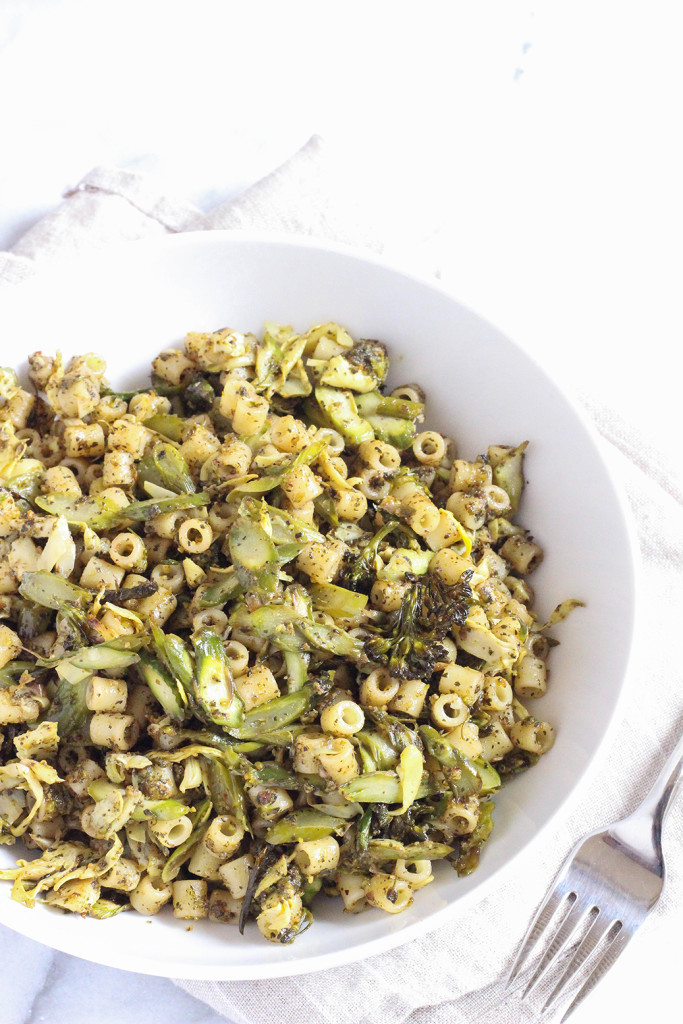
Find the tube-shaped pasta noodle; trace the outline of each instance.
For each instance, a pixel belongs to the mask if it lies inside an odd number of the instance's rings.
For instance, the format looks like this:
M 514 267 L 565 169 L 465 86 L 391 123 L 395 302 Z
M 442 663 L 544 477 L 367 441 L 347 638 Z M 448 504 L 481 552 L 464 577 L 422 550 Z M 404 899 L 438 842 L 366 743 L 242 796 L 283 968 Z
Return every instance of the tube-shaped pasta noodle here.
M 254 856 L 248 853 L 222 864 L 219 869 L 220 878 L 234 899 L 242 899 L 247 891 L 250 873 L 254 863 Z
M 364 516 L 367 511 L 368 504 L 367 497 L 360 491 L 352 489 L 336 490 L 335 488 L 333 495 L 335 510 L 339 519 L 346 522 L 357 522 Z
M 128 695 L 128 688 L 124 679 L 112 679 L 102 676 L 92 676 L 87 684 L 85 698 L 88 709 L 95 712 L 122 712 L 126 710 Z
M 98 590 L 102 587 L 106 589 L 118 589 L 125 575 L 125 569 L 114 565 L 107 561 L 96 556 L 92 556 L 88 561 L 81 574 L 80 581 L 82 586 Z
M 238 850 L 245 834 L 244 828 L 233 815 L 223 814 L 212 819 L 205 835 L 205 842 L 208 849 L 222 862 L 233 856 Z
M 139 867 L 132 859 L 125 857 L 121 857 L 106 873 L 100 876 L 100 883 L 105 887 L 114 889 L 129 893 L 136 889 L 141 879 L 141 872 Z
M 139 733 L 139 726 L 133 715 L 107 712 L 96 712 L 92 717 L 90 723 L 90 739 L 94 745 L 121 751 L 129 750 L 136 744 Z
M 300 920 L 302 909 L 302 902 L 299 893 L 294 893 L 287 899 L 282 898 L 276 892 L 266 896 L 261 905 L 261 910 L 257 917 L 257 926 L 266 939 L 275 940 L 282 934 L 287 934 L 294 924 Z
M 233 678 L 246 674 L 249 663 L 249 651 L 245 645 L 232 639 L 224 643 L 224 648 L 229 664 L 231 674 Z
M 511 685 L 502 677 L 497 675 L 485 677 L 484 688 L 481 706 L 486 710 L 490 710 L 498 712 L 504 711 L 512 702 L 513 695 Z
M 274 419 L 270 427 L 270 438 L 273 445 L 281 452 L 294 453 L 306 446 L 308 434 L 305 425 L 290 414 Z M 342 449 L 344 447 L 342 438 Z
M 543 549 L 523 534 L 515 534 L 507 539 L 500 549 L 500 553 L 510 564 L 513 570 L 523 576 L 530 574 L 541 562 L 543 558 Z
M 360 459 L 369 468 L 384 474 L 393 474 L 400 468 L 400 453 L 394 446 L 379 440 L 364 441 L 359 447 L 358 454 Z
M 198 920 L 208 917 L 209 907 L 208 886 L 205 880 L 177 880 L 172 883 L 173 912 L 176 917 L 186 920 Z
M 351 736 L 363 728 L 365 718 L 362 708 L 354 702 L 349 700 L 341 700 L 325 708 L 320 717 L 321 726 L 324 732 L 339 736 Z
M 472 706 L 479 697 L 483 689 L 484 675 L 481 671 L 466 666 L 462 666 L 452 662 L 445 667 L 439 682 L 439 689 L 441 693 L 457 693 L 468 706 Z
M 434 879 L 431 861 L 426 859 L 411 861 L 406 861 L 401 859 L 397 859 L 394 871 L 395 877 L 400 880 L 407 882 L 413 890 L 419 889 L 430 883 Z
M 480 493 L 472 493 L 461 491 L 455 491 L 450 496 L 446 504 L 446 508 L 467 530 L 479 530 L 486 521 L 488 507 L 485 497 Z
M 64 427 L 64 442 L 67 455 L 72 457 L 95 458 L 104 454 L 105 448 L 105 440 L 103 428 L 98 422 L 87 424 L 82 421 L 74 421 Z
M 313 472 L 309 466 L 303 465 L 291 470 L 284 479 L 281 486 L 284 493 L 292 506 L 297 507 L 306 504 L 322 494 L 323 488 L 319 479 Z
M 208 917 L 213 922 L 227 924 L 238 924 L 241 915 L 242 907 L 242 900 L 234 898 L 229 891 L 222 889 L 213 889 L 209 895 L 209 900 Z
M 472 758 L 476 758 L 482 755 L 482 744 L 479 738 L 479 730 L 477 725 L 471 721 L 465 721 L 460 725 L 447 732 L 444 738 L 446 742 L 466 756 Z
M 181 549 L 192 555 L 206 551 L 211 545 L 213 538 L 213 531 L 208 522 L 197 518 L 183 520 L 178 529 L 178 542 Z
M 257 664 L 246 675 L 235 678 L 235 689 L 243 702 L 247 711 L 280 696 L 280 691 L 273 673 L 266 664 Z
M 326 540 L 319 542 L 315 541 L 307 544 L 297 558 L 296 565 L 299 570 L 309 576 L 312 582 L 317 583 L 333 582 L 339 572 L 346 548 L 345 544 L 338 540 Z
M 482 755 L 486 761 L 493 762 L 501 759 L 512 750 L 514 746 L 507 733 L 500 722 L 494 720 L 490 723 L 486 734 L 480 734 L 480 741 L 482 745 Z
M 440 819 L 457 835 L 463 835 L 473 832 L 478 822 L 480 814 L 478 798 L 473 795 L 465 799 L 450 798 Z
M 433 722 L 439 728 L 449 730 L 463 724 L 469 716 L 469 709 L 460 696 L 456 693 L 445 693 L 431 698 L 430 714 Z
M 204 628 L 210 628 L 219 635 L 223 635 L 228 627 L 228 617 L 222 610 L 215 608 L 208 608 L 195 613 L 192 618 L 192 629 L 194 633 Z
M 51 494 L 60 494 L 75 497 L 82 497 L 82 491 L 79 483 L 71 469 L 63 465 L 49 467 L 43 474 L 41 486 L 42 493 Z
M 264 821 L 275 821 L 291 810 L 294 802 L 285 788 L 277 786 L 270 786 L 257 784 L 248 788 L 248 795 L 251 802 L 257 809 L 260 816 Z
M 424 465 L 433 466 L 439 465 L 442 461 L 446 451 L 446 446 L 443 436 L 434 431 L 424 431 L 417 435 L 414 440 L 412 446 L 413 453 L 418 462 Z
M 164 588 L 174 594 L 177 594 L 185 588 L 186 582 L 185 575 L 182 566 L 178 564 L 168 563 L 162 562 L 154 566 L 151 572 L 151 579 L 159 586 Z
M 339 786 L 360 774 L 354 748 L 350 741 L 343 737 L 327 737 L 324 745 L 318 750 L 317 759 L 320 774 L 330 779 Z
M 444 582 L 451 585 L 456 583 L 460 580 L 462 573 L 473 568 L 471 560 L 448 547 L 444 547 L 437 551 L 431 560 L 428 572 L 437 574 Z
M 136 475 L 134 464 L 134 455 L 127 451 L 119 449 L 105 452 L 104 457 L 102 479 L 105 487 L 115 487 L 130 488 L 134 484 Z
M 345 912 L 357 913 L 367 907 L 366 892 L 368 877 L 351 872 L 338 872 L 335 877 L 337 887 L 344 904 Z
M 332 835 L 315 840 L 297 842 L 294 859 L 297 865 L 305 875 L 313 876 L 325 871 L 335 870 L 339 862 L 340 850 L 339 843 Z
M 359 491 L 364 495 L 367 500 L 378 503 L 389 495 L 391 487 L 391 482 L 389 478 L 376 470 L 369 467 L 364 467 L 359 474 L 359 481 L 357 485 Z
M 545 753 L 553 746 L 555 738 L 555 730 L 549 723 L 532 717 L 528 717 L 514 724 L 510 731 L 510 738 L 516 747 L 534 754 L 540 755 Z
M 216 881 L 220 880 L 219 869 L 221 862 L 221 858 L 216 855 L 206 844 L 206 835 L 196 846 L 195 846 L 188 864 L 188 870 L 193 874 L 211 881 Z
M 542 697 L 547 688 L 547 669 L 545 661 L 533 655 L 527 654 L 517 662 L 514 681 L 514 692 L 521 700 Z
M 406 909 L 412 902 L 412 889 L 409 883 L 392 875 L 378 873 L 371 877 L 366 887 L 365 896 L 369 904 L 391 914 L 397 914 Z
M 131 570 L 144 571 L 147 563 L 145 545 L 141 538 L 132 532 L 128 531 L 115 536 L 110 544 L 109 557 L 114 564 L 129 571 Z
M 0 624 L 0 668 L 4 667 L 10 661 L 18 657 L 23 648 L 22 641 L 16 632 L 7 626 Z
M 449 483 L 452 491 L 462 491 L 477 490 L 492 483 L 492 470 L 490 465 L 482 461 L 472 462 L 455 458 L 451 467 Z
M 409 680 L 400 683 L 396 696 L 389 703 L 390 710 L 402 712 L 416 718 L 420 715 L 430 685 L 421 680 Z
M 398 610 L 401 606 L 402 600 L 406 590 L 406 585 L 402 582 L 390 580 L 375 580 L 372 587 L 370 595 L 370 600 L 373 606 L 381 611 L 388 612 Z
M 149 830 L 160 843 L 169 848 L 174 848 L 181 845 L 190 835 L 192 831 L 192 821 L 184 815 L 174 819 L 151 821 L 147 826 Z
M 134 910 L 145 916 L 154 916 L 171 900 L 173 892 L 172 885 L 162 881 L 161 877 L 144 874 L 135 888 L 129 895 L 128 899 Z

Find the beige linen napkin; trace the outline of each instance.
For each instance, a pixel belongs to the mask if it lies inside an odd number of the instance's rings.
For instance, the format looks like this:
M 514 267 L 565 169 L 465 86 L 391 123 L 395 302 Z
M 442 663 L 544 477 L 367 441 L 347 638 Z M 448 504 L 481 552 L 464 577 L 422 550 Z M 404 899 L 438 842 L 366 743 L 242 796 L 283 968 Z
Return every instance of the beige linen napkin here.
M 343 1024 L 463 1024 L 537 1020 L 537 1013 L 502 992 L 502 982 L 531 916 L 567 851 L 585 832 L 627 813 L 642 798 L 683 727 L 683 669 L 669 659 L 671 626 L 683 608 L 683 488 L 663 461 L 642 442 L 631 408 L 627 418 L 589 398 L 583 402 L 607 442 L 636 519 L 644 563 L 642 583 L 649 597 L 647 632 L 641 627 L 619 726 L 593 768 L 569 814 L 497 886 L 490 896 L 446 926 L 401 947 L 356 964 L 294 978 L 245 982 L 176 982 L 238 1024 Z M 67 253 L 116 241 L 189 230 L 224 228 L 298 232 L 396 253 L 400 249 L 393 226 L 400 221 L 404 251 L 421 253 L 423 270 L 439 270 L 430 263 L 429 240 L 439 225 L 414 225 L 409 230 L 403 212 L 386 209 L 379 182 L 350 180 L 347 166 L 316 137 L 286 164 L 236 198 L 207 213 L 157 192 L 152 182 L 133 172 L 98 167 L 66 195 L 62 204 L 23 237 L 11 253 L 0 254 L 0 283 L 8 286 L 33 272 L 35 264 Z M 672 837 L 682 832 L 683 802 L 679 800 L 668 818 L 663 845 L 668 853 L 668 887 L 645 928 L 657 927 L 657 920 L 681 904 L 683 881 L 680 858 L 673 856 Z M 648 699 L 641 699 L 641 687 L 647 687 Z

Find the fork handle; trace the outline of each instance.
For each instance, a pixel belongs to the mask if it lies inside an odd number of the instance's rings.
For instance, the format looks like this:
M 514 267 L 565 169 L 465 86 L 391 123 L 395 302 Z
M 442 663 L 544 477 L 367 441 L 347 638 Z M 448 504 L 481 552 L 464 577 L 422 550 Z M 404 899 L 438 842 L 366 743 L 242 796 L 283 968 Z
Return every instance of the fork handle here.
M 644 800 L 629 817 L 631 821 L 646 819 L 653 822 L 656 832 L 660 833 L 668 808 L 683 774 L 683 736 L 681 736 Z

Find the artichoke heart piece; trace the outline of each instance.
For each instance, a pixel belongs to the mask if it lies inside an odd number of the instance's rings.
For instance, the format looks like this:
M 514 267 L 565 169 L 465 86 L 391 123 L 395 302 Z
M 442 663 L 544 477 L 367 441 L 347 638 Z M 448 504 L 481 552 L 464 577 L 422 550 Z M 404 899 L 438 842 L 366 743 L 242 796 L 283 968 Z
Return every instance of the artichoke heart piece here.
M 374 391 L 384 383 L 388 370 L 388 356 L 386 348 L 382 343 L 374 340 L 360 340 L 344 353 L 335 355 L 330 358 L 320 377 L 321 384 L 339 388 L 345 388 L 361 393 L 368 393 Z

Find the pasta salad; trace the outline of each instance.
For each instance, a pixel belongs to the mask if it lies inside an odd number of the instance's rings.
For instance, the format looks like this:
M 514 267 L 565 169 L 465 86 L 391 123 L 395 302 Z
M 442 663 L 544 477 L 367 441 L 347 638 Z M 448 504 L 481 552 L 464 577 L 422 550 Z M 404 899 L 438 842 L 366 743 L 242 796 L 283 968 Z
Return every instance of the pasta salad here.
M 182 348 L 165 350 L 153 361 L 150 387 L 119 394 L 107 385 L 104 360 L 91 353 L 66 361 L 37 352 L 29 357 L 30 390 L 9 369 L 0 372 L 0 844 L 22 843 L 33 855 L 0 872 L 16 899 L 104 919 L 130 909 L 150 917 L 169 904 L 177 918 L 255 924 L 267 940 L 289 943 L 312 922 L 316 899 L 339 897 L 348 913 L 374 907 L 394 915 L 408 907 L 441 859 L 463 876 L 474 870 L 492 829 L 493 796 L 508 777 L 533 765 L 553 745 L 554 728 L 526 708 L 546 691 L 549 628 L 577 602 L 561 604 L 547 624 L 538 621 L 529 576 L 542 559 L 542 549 L 515 519 L 522 493 L 525 443 L 493 445 L 472 460 L 460 457 L 454 440 L 424 426 L 424 395 L 416 384 L 387 390 L 388 354 L 380 341 L 355 339 L 335 322 L 301 332 L 269 322 L 260 337 L 230 329 L 188 334 Z

